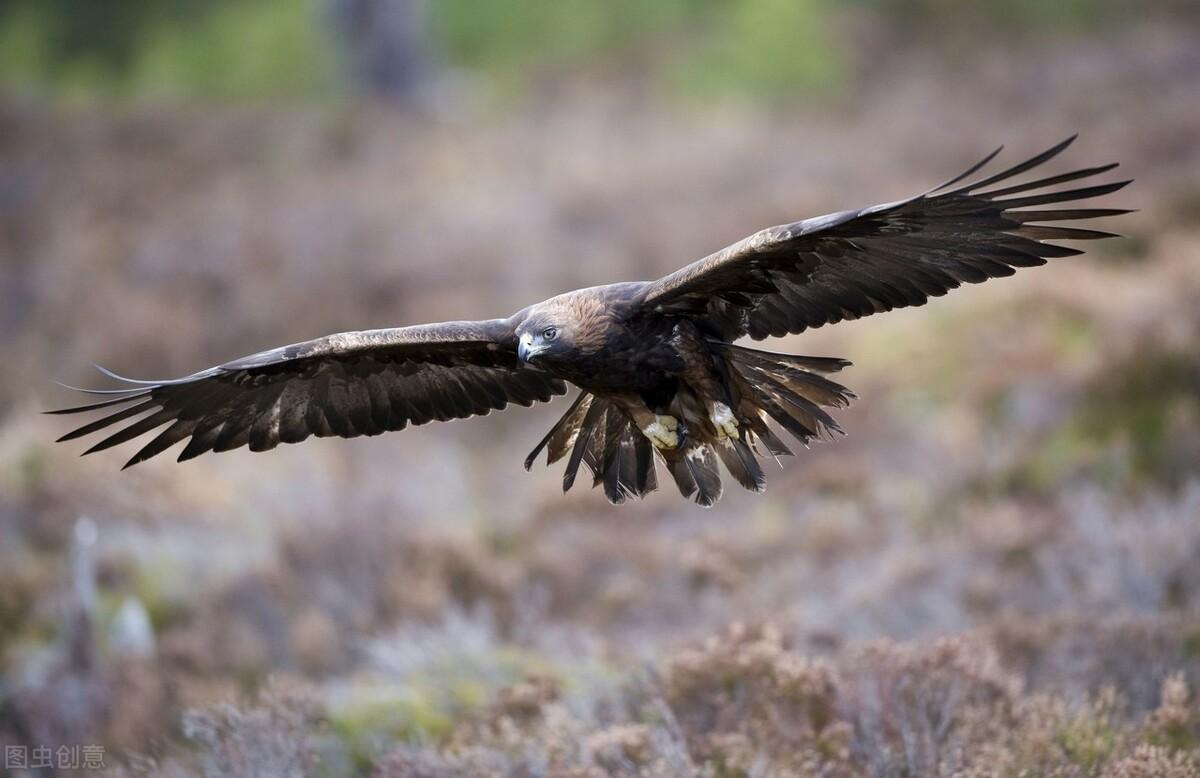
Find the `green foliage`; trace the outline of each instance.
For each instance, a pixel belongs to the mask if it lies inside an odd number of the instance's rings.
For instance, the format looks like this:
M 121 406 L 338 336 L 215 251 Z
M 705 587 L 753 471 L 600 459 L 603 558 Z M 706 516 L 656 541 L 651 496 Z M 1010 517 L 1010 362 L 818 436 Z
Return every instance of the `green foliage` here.
M 660 79 L 690 95 L 733 94 L 774 101 L 803 99 L 829 91 L 841 82 L 847 70 L 845 39 L 836 28 L 848 5 L 822 0 L 607 0 L 532 0 L 516 3 L 499 0 L 444 0 L 429 4 L 430 47 L 444 63 L 472 70 L 503 94 L 519 95 L 545 71 L 627 61 L 635 54 L 639 74 Z M 80 3 L 69 0 L 0 0 L 0 87 L 34 88 L 60 95 L 165 94 L 211 98 L 249 98 L 312 96 L 330 92 L 340 82 L 328 0 L 124 0 L 118 3 Z M 932 0 L 856 0 L 853 5 L 882 17 L 886 25 L 916 39 L 931 29 L 956 28 L 1058 33 L 1115 26 L 1137 12 L 1132 5 L 1114 0 L 1066 0 L 1050 3 L 1033 0 L 991 0 L 969 4 Z
M 776 97 L 795 99 L 829 90 L 841 81 L 845 67 L 833 30 L 833 10 L 826 0 L 738 0 L 711 9 L 703 44 L 693 56 L 683 56 L 676 66 L 677 79 L 692 93 L 720 92 L 769 98 Z
M 437 740 L 448 735 L 453 725 L 453 719 L 430 698 L 419 690 L 376 690 L 375 696 L 370 699 L 354 701 L 331 715 L 332 729 L 346 746 L 356 767 L 364 772 L 369 771 L 373 760 L 389 743 L 414 741 Z
M 832 8 L 825 0 L 740 0 L 718 3 L 707 0 L 666 0 L 654 3 L 621 0 L 605 3 L 575 0 L 510 3 L 503 0 L 448 0 L 435 6 L 435 31 L 448 60 L 478 71 L 511 92 L 548 67 L 577 66 L 602 57 L 618 59 L 632 51 L 650 50 L 652 62 L 665 64 L 672 81 L 691 93 L 742 93 L 758 96 L 795 96 L 826 88 L 841 75 L 843 66 L 830 33 Z
M 336 83 L 336 65 L 330 42 L 319 24 L 322 8 L 316 0 L 287 0 L 240 2 L 229 0 L 201 4 L 180 0 L 134 0 L 118 3 L 73 3 L 68 0 L 0 0 L 0 87 L 42 90 L 61 95 L 171 94 L 223 98 L 255 98 L 319 93 Z
M 151 93 L 174 92 L 229 98 L 302 95 L 326 90 L 336 82 L 335 61 L 331 45 L 314 22 L 321 11 L 309 0 L 283 0 L 275 2 L 260 2 L 220 5 L 215 11 L 197 19 L 194 25 L 160 25 L 148 34 L 129 80 L 132 89 Z
M 1098 768 L 1107 762 L 1117 747 L 1117 733 L 1110 725 L 1106 718 L 1089 711 L 1089 715 L 1081 715 L 1065 724 L 1057 735 L 1059 745 L 1069 763 L 1076 765 L 1090 774 L 1097 772 Z
M 138 566 L 133 572 L 133 593 L 146 609 L 153 629 L 157 633 L 182 622 L 186 615 L 186 608 L 180 597 L 188 590 L 187 573 L 171 561 L 164 559 L 153 563 Z M 123 598 L 116 597 L 114 592 L 114 600 L 118 602 Z
M 649 4 L 638 0 L 611 0 L 602 4 L 586 0 L 534 0 L 530 2 L 514 3 L 503 0 L 445 0 L 434 6 L 434 31 L 450 61 L 502 77 L 519 76 L 534 68 L 549 64 L 572 64 L 654 38 L 670 27 L 681 24 L 700 3 L 695 0 L 663 0 Z
M 1200 372 L 1192 355 L 1165 351 L 1140 355 L 1124 364 L 1115 365 L 1103 382 L 1094 387 L 1085 400 L 1079 419 L 1081 431 L 1097 441 L 1124 439 L 1131 445 L 1132 464 L 1136 475 L 1161 479 L 1169 483 L 1180 483 L 1190 475 L 1190 468 L 1176 459 L 1169 445 L 1175 417 L 1189 411 L 1193 414 L 1199 409 L 1196 398 L 1200 383 Z
M 1037 31 L 1068 32 L 1110 27 L 1135 18 L 1144 8 L 1124 0 L 1056 0 L 1052 3 L 1041 0 L 983 0 L 966 4 L 955 0 L 860 0 L 861 4 L 886 16 L 897 24 L 914 26 L 935 23 L 948 24 L 981 22 L 1009 32 L 1025 33 Z M 1173 5 L 1179 10 L 1186 10 L 1186 1 L 1159 4 L 1165 7 Z
M 132 63 L 141 34 L 161 15 L 163 7 L 150 0 L 132 0 L 120 3 L 74 3 L 69 0 L 0 0 L 0 84 L 26 83 L 52 79 L 62 88 L 96 87 L 115 78 Z

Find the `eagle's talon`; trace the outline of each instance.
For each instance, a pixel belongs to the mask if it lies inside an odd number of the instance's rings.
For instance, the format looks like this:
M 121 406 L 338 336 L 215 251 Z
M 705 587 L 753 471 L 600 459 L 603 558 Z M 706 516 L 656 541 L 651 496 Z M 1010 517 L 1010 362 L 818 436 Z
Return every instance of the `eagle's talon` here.
M 654 421 L 641 430 L 657 449 L 676 449 L 680 442 L 680 436 L 678 432 L 679 423 L 675 417 L 668 415 L 656 415 Z
M 740 438 L 739 425 L 736 417 L 728 405 L 720 402 L 713 402 L 710 407 L 710 420 L 716 430 L 718 440 L 735 439 Z

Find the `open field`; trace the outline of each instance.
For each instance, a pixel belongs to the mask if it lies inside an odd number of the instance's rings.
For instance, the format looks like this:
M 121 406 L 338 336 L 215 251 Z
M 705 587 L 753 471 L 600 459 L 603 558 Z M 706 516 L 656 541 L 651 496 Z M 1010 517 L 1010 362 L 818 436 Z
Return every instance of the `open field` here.
M 967 52 L 877 43 L 842 96 L 784 108 L 663 101 L 622 69 L 577 75 L 503 114 L 468 106 L 428 118 L 360 103 L 60 106 L 8 97 L 0 107 L 0 744 L 103 743 L 110 765 L 132 775 L 627 776 L 923 775 L 1190 776 L 1200 774 L 1200 180 L 1200 27 L 1149 23 L 1123 32 Z M 68 425 L 37 412 L 73 401 L 50 381 L 94 385 L 90 361 L 139 378 L 182 374 L 253 351 L 341 330 L 498 315 L 571 287 L 661 275 L 765 225 L 907 195 L 946 179 L 1002 141 L 1011 162 L 1080 130 L 1062 165 L 1119 161 L 1137 181 L 1111 203 L 1141 209 L 1118 224 L 1130 237 L 911 309 L 771 343 L 771 349 L 852 359 L 841 379 L 862 398 L 839 417 L 849 436 L 786 460 L 761 497 L 728 488 L 716 508 L 701 511 L 669 489 L 616 509 L 584 484 L 562 496 L 559 471 L 519 464 L 567 402 L 364 440 L 316 440 L 261 456 L 239 451 L 176 465 L 168 455 L 118 474 L 122 451 L 78 459 L 82 446 L 51 443 Z

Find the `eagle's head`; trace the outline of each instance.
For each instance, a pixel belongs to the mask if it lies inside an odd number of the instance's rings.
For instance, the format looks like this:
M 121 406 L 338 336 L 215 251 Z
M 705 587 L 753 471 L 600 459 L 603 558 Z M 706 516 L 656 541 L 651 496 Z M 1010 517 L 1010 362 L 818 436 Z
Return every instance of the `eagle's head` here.
M 589 346 L 602 332 L 596 325 L 602 320 L 602 305 L 590 296 L 575 292 L 552 298 L 529 308 L 526 317 L 516 329 L 518 341 L 518 356 L 522 362 L 552 363 L 570 358 L 580 352 L 588 352 Z
M 517 331 L 518 337 L 518 356 L 521 361 L 528 363 L 553 357 L 567 349 L 567 340 L 563 337 L 566 331 L 561 325 L 547 322 L 532 323 L 527 322 Z
M 574 349 L 575 331 L 573 320 L 562 310 L 551 309 L 539 310 L 535 307 L 527 318 L 516 330 L 518 341 L 517 351 L 519 359 L 523 362 L 547 362 L 567 355 Z

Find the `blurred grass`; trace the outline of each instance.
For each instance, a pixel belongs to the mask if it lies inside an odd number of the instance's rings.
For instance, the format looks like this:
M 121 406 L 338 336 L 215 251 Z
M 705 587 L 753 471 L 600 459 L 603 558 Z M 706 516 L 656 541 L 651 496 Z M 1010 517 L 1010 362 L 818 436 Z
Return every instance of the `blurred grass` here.
M 193 26 L 158 25 L 147 36 L 129 78 L 129 88 L 136 93 L 182 93 L 227 98 L 300 95 L 327 92 L 336 82 L 336 57 L 329 42 L 313 22 L 319 11 L 310 0 L 285 0 L 267 3 L 216 4 L 215 10 L 196 19 Z
M 829 28 L 833 25 L 833 6 L 825 0 L 744 0 L 712 9 L 705 41 L 694 58 L 676 63 L 676 78 L 690 93 L 701 96 L 710 93 L 744 94 L 750 97 L 796 97 L 827 92 L 844 81 L 847 64 Z
M 514 3 L 503 0 L 448 0 L 435 5 L 432 31 L 447 59 L 457 65 L 487 73 L 490 77 L 514 87 L 545 67 L 577 65 L 663 35 L 682 24 L 701 7 L 713 4 L 691 0 L 664 0 L 654 3 L 625 0 L 597 3 L 584 0 Z
M 1134 19 L 1146 6 L 1119 0 L 1056 0 L 1050 3 L 1039 0 L 984 0 L 980 2 L 965 3 L 954 0 L 864 0 L 863 4 L 886 14 L 897 23 L 912 23 L 926 25 L 939 18 L 959 21 L 972 20 L 998 25 L 1010 31 L 1027 32 L 1036 28 L 1044 28 L 1057 33 L 1072 31 L 1090 31 L 1119 25 Z M 1187 10 L 1187 2 L 1156 2 L 1163 10 Z
M 606 62 L 639 65 L 639 74 L 663 79 L 678 92 L 689 96 L 738 95 L 767 100 L 795 100 L 828 92 L 846 81 L 850 56 L 833 30 L 845 17 L 863 11 L 882 16 L 890 29 L 921 33 L 951 27 L 1023 34 L 1046 30 L 1056 33 L 1118 27 L 1143 13 L 1139 6 L 1114 0 L 1066 0 L 1049 4 L 1030 0 L 997 0 L 968 4 L 931 0 L 858 0 L 840 4 L 822 0 L 662 0 L 658 2 L 569 0 L 511 3 L 500 0 L 447 0 L 429 5 L 429 41 L 437 59 L 474 74 L 504 96 L 522 95 L 545 72 Z M 114 4 L 80 4 L 65 0 L 0 0 L 0 88 L 46 94 L 61 98 L 162 97 L 238 100 L 327 96 L 346 86 L 345 69 L 336 49 L 330 4 L 315 0 L 234 1 L 136 0 Z M 1158 3 L 1159 12 L 1188 13 L 1194 3 Z
M 216 2 L 201 4 L 180 0 L 137 0 L 113 4 L 72 3 L 68 0 L 0 1 L 0 85 L 10 89 L 31 89 L 66 98 L 141 96 L 170 96 L 228 99 L 311 96 L 327 93 L 339 80 L 335 51 L 321 24 L 322 7 L 314 0 L 279 0 L 275 2 Z

